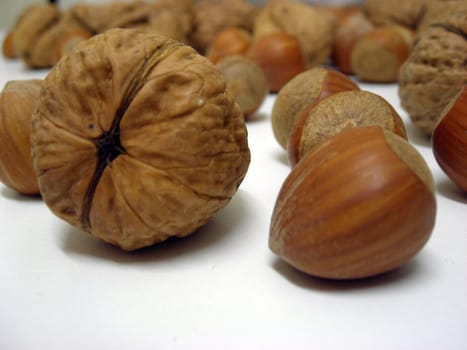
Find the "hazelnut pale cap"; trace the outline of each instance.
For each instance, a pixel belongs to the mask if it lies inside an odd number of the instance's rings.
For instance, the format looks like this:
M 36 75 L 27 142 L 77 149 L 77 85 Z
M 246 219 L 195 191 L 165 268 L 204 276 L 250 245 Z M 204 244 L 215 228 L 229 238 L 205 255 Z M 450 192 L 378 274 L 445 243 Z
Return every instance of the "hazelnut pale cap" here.
M 247 171 L 250 156 L 243 116 L 233 99 L 226 91 L 225 83 L 219 71 L 205 58 L 198 54 L 190 47 L 154 33 L 124 29 L 113 29 L 83 42 L 70 54 L 65 56 L 48 74 L 38 107 L 33 117 L 32 144 L 34 166 L 39 178 L 39 185 L 45 202 L 54 213 L 71 224 L 126 250 L 141 248 L 174 236 L 186 236 L 208 221 L 213 214 L 225 206 L 236 191 Z
M 320 99 L 340 91 L 355 90 L 360 89 L 357 85 L 341 73 L 321 67 L 316 67 L 301 73 L 296 76 L 281 88 L 275 99 L 271 116 L 271 123 L 274 135 L 278 143 L 285 149 L 287 148 L 287 143 L 289 136 L 299 112 Z
M 320 143 L 347 128 L 373 125 L 377 125 L 402 137 L 407 139 L 405 127 L 401 118 L 395 110 L 385 99 L 378 95 L 367 91 L 356 90 L 354 91 L 345 91 L 333 94 L 304 109 L 297 117 L 288 140 L 288 152 L 291 165 L 295 165 L 307 152 Z

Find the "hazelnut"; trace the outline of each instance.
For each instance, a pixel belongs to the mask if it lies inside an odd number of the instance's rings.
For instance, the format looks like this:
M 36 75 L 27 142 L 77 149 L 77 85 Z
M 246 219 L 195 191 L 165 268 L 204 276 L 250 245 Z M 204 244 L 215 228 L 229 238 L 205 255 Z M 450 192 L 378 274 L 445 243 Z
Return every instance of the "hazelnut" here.
M 38 101 L 40 90 L 43 84 L 43 80 L 27 80 L 23 81 L 11 81 L 6 84 L 3 90 L 0 94 L 0 181 L 10 188 L 20 193 L 30 195 L 38 195 L 39 191 L 36 174 L 34 173 L 31 155 L 31 121 L 34 110 Z
M 256 112 L 263 102 L 267 95 L 269 90 L 266 78 L 262 70 L 255 62 L 244 56 L 238 55 L 233 55 L 225 58 L 218 62 L 217 66 L 226 81 L 227 89 L 233 96 L 235 100 L 238 104 L 245 118 L 248 119 Z
M 228 203 L 242 181 L 248 168 L 250 155 L 244 118 L 232 96 L 227 93 L 224 79 L 215 66 L 189 46 L 152 32 L 132 29 L 112 29 L 88 39 L 62 58 L 47 75 L 33 119 L 31 140 L 34 168 L 37 174 L 42 197 L 53 213 L 73 225 L 105 241 L 127 250 L 142 248 L 174 236 L 181 237 L 191 234 Z
M 442 169 L 452 181 L 458 185 L 463 191 L 467 192 L 467 88 L 465 85 L 460 93 L 452 99 L 441 115 L 441 119 L 435 128 L 432 137 L 433 152 L 436 160 Z
M 314 147 L 325 140 L 347 128 L 373 125 L 379 126 L 400 136 L 407 140 L 406 131 L 402 119 L 390 104 L 383 98 L 373 93 L 365 91 L 347 91 L 334 94 L 311 105 L 298 114 L 288 140 L 288 150 L 289 162 L 293 167 L 308 152 Z
M 285 32 L 277 32 L 264 36 L 252 44 L 246 54 L 246 55 L 260 66 L 265 74 L 268 81 L 270 92 L 278 92 L 286 83 L 298 74 L 305 70 L 305 62 L 302 50 L 299 41 L 293 36 Z
M 246 31 L 240 28 L 234 27 L 229 27 L 219 32 L 215 37 L 212 42 L 207 51 L 206 56 L 211 62 L 216 63 L 222 59 L 230 55 L 239 54 L 244 54 L 248 49 L 251 43 L 251 35 Z
M 5 58 L 12 59 L 17 58 L 17 56 L 16 52 L 14 48 L 13 41 L 14 31 L 9 31 L 5 36 L 3 41 L 2 48 L 2 52 Z
M 286 84 L 278 93 L 274 103 L 271 115 L 271 122 L 274 135 L 278 143 L 285 149 L 287 148 L 287 143 L 289 136 L 299 112 L 319 100 L 337 92 L 351 90 L 359 90 L 358 86 L 346 76 L 339 72 L 321 67 L 316 67 L 301 73 Z
M 393 26 L 378 27 L 364 34 L 356 43 L 353 48 L 351 55 L 351 61 L 352 69 L 359 80 L 368 82 L 389 83 L 396 82 L 398 77 L 400 67 L 404 63 L 408 56 L 410 47 L 405 38 L 398 29 Z
M 229 27 L 238 27 L 250 32 L 252 29 L 257 9 L 246 0 L 199 0 L 194 3 L 192 15 L 193 17 L 193 26 L 190 41 L 191 45 L 200 53 L 204 54 L 217 34 L 222 30 Z
M 368 32 L 373 29 L 372 23 L 366 18 L 362 12 L 355 12 L 343 18 L 337 22 L 336 29 L 336 35 L 332 55 L 333 62 L 341 72 L 348 74 L 353 74 L 351 62 L 351 54 L 354 46 L 358 39 Z
M 311 68 L 326 63 L 330 56 L 334 38 L 334 17 L 330 14 L 315 10 L 312 6 L 299 1 L 289 0 L 273 0 L 268 2 L 260 9 L 254 23 L 253 36 L 253 40 L 256 41 L 275 32 L 286 32 L 298 39 L 304 55 L 306 67 Z
M 436 209 L 433 177 L 425 161 L 413 146 L 400 137 L 377 126 L 369 126 L 347 129 L 327 140 L 308 152 L 287 177 L 278 195 L 271 220 L 269 242 L 270 249 L 281 258 L 299 270 L 314 276 L 335 279 L 356 279 L 377 275 L 398 268 L 412 258 L 428 241 L 435 223 Z

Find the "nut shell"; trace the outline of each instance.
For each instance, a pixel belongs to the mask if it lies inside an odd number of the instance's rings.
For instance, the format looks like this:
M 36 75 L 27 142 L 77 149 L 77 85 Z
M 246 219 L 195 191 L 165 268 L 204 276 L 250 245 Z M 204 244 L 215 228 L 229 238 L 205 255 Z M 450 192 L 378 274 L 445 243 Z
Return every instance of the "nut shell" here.
M 256 14 L 256 8 L 246 0 L 201 0 L 194 3 L 193 10 L 193 28 L 190 38 L 190 42 L 193 47 L 201 53 L 205 53 L 217 34 L 225 28 L 234 27 L 241 28 L 249 32 L 251 32 Z
M 420 154 L 403 139 L 378 127 L 373 126 L 347 129 L 311 150 L 291 172 L 285 181 L 278 196 L 271 220 L 269 246 L 272 251 L 297 269 L 314 276 L 336 279 L 351 279 L 368 277 L 392 270 L 407 262 L 422 248 L 429 238 L 435 222 L 436 208 L 433 179 L 430 171 Z
M 126 250 L 134 250 L 166 239 L 172 236 L 186 236 L 208 221 L 213 214 L 225 206 L 236 191 L 247 171 L 250 156 L 244 119 L 232 97 L 228 94 L 221 73 L 206 59 L 198 54 L 190 47 L 151 32 L 125 29 L 112 29 L 80 44 L 60 61 L 48 74 L 33 121 L 32 144 L 34 166 L 39 178 L 39 185 L 45 202 L 55 214 L 77 227 Z
M 409 54 L 410 48 L 405 36 L 396 26 L 384 26 L 375 28 L 362 36 L 355 44 L 352 50 L 351 57 L 351 63 L 353 71 L 359 80 L 368 82 L 389 83 L 396 82 L 398 78 L 400 68 L 407 58 Z
M 8 59 L 12 59 L 17 58 L 17 55 L 15 50 L 14 47 L 13 41 L 14 31 L 9 31 L 5 36 L 3 40 L 2 47 L 2 52 L 4 57 Z
M 253 33 L 254 41 L 275 32 L 286 32 L 297 38 L 303 51 L 307 68 L 315 67 L 326 62 L 330 56 L 334 39 L 334 16 L 317 10 L 308 4 L 299 1 L 289 0 L 271 0 L 261 8 L 255 20 Z
M 404 123 L 399 115 L 389 103 L 383 98 L 371 92 L 356 90 L 358 91 L 345 91 L 334 94 L 311 105 L 298 114 L 289 137 L 287 149 L 290 163 L 293 166 L 308 152 L 315 146 L 345 129 L 351 127 L 357 127 L 373 125 L 379 126 L 404 138 L 407 139 Z
M 442 169 L 454 183 L 456 183 L 463 191 L 467 192 L 467 88 L 466 85 L 456 97 L 455 97 L 442 113 L 441 118 L 434 130 L 432 137 L 433 152 L 436 160 Z
M 356 12 L 349 15 L 337 22 L 336 33 L 332 55 L 332 59 L 341 72 L 348 74 L 352 74 L 353 72 L 351 61 L 351 54 L 354 46 L 358 39 L 368 32 L 373 29 L 372 23 L 364 16 L 362 12 Z
M 270 92 L 278 92 L 283 86 L 298 74 L 305 70 L 305 60 L 301 46 L 297 38 L 285 32 L 276 32 L 260 38 L 251 45 L 245 55 L 259 65 L 262 69 L 268 81 Z
M 33 168 L 33 164 L 31 154 L 31 124 L 32 116 L 38 101 L 40 90 L 43 84 L 43 80 L 27 80 L 23 81 L 11 81 L 6 84 L 3 90 L 0 94 L 0 181 L 10 188 L 20 193 L 30 195 L 35 195 L 39 194 L 39 189 L 36 175 Z
M 450 101 L 467 82 L 467 66 L 465 62 L 467 55 L 467 42 L 466 37 L 467 25 L 456 27 L 454 22 L 445 25 L 441 23 L 430 26 L 418 36 L 411 50 L 410 56 L 401 68 L 399 76 L 399 94 L 402 107 L 408 112 L 410 119 L 417 128 L 427 135 L 431 135 L 441 113 Z M 463 23 L 467 23 L 467 9 L 464 13 L 464 19 Z
M 234 27 L 229 27 L 219 32 L 214 38 L 207 51 L 206 56 L 211 62 L 216 63 L 222 59 L 228 56 L 238 54 L 245 54 L 251 44 L 251 35 L 246 31 L 240 28 Z
M 259 108 L 267 96 L 269 89 L 266 77 L 260 67 L 253 61 L 242 55 L 231 55 L 219 61 L 217 66 L 226 81 L 227 89 L 238 104 L 247 121 Z
M 278 93 L 274 103 L 271 115 L 271 123 L 275 138 L 282 147 L 286 149 L 289 136 L 299 112 L 317 101 L 337 92 L 352 90 L 359 90 L 359 87 L 347 77 L 341 73 L 321 67 L 315 67 L 299 74 L 287 83 Z

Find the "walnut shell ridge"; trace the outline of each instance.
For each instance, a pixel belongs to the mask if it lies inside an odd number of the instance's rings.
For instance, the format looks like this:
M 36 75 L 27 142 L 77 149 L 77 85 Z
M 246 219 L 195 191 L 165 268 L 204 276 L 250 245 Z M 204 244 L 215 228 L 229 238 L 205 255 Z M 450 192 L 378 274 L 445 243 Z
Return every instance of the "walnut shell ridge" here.
M 44 201 L 55 214 L 73 225 L 125 250 L 133 250 L 159 242 L 173 236 L 183 237 L 190 234 L 206 222 L 231 199 L 246 174 L 250 159 L 246 129 L 243 116 L 233 98 L 227 93 L 224 80 L 216 67 L 189 46 L 156 34 L 132 29 L 112 29 L 80 44 L 54 67 L 47 76 L 33 120 L 32 133 L 33 162 Z

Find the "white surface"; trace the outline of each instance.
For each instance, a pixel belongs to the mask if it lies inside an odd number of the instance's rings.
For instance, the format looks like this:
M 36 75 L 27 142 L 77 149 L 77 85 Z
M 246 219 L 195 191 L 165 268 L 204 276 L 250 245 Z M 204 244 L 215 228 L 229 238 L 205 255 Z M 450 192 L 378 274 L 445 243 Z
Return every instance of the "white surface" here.
M 267 248 L 269 222 L 276 196 L 289 170 L 285 153 L 275 141 L 270 127 L 269 114 L 273 101 L 272 95 L 262 107 L 256 118 L 247 124 L 252 158 L 248 174 L 231 203 L 198 232 L 185 239 L 170 241 L 139 252 L 125 253 L 69 226 L 54 216 L 40 199 L 21 196 L 0 184 L 0 350 L 169 349 L 405 349 L 409 350 L 450 349 L 467 350 L 467 196 L 450 183 L 434 161 L 429 142 L 407 123 L 410 139 L 426 159 L 436 179 L 438 209 L 436 226 L 429 242 L 413 261 L 398 271 L 376 278 L 355 282 L 329 282 L 309 277 L 289 267 L 274 256 Z M 46 71 L 33 72 L 25 70 L 21 63 L 0 60 L 0 88 L 7 80 L 43 77 Z M 374 91 L 387 99 L 406 117 L 399 107 L 396 86 L 360 85 L 364 89 Z

